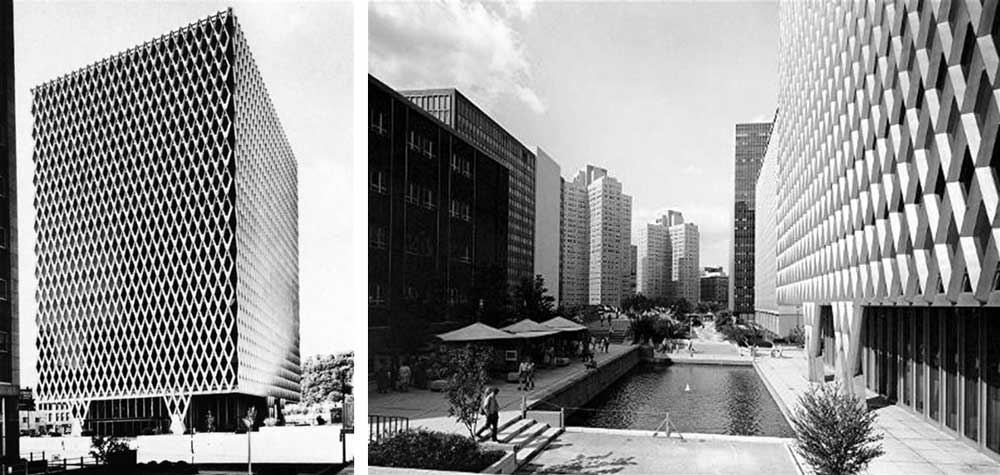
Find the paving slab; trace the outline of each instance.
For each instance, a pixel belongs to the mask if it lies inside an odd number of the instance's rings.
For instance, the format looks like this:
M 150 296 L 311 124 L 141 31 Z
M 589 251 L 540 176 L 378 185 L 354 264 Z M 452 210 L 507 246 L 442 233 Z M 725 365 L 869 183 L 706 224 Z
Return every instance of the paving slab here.
M 956 473 L 1000 475 L 1000 463 L 899 406 L 890 405 L 877 409 L 878 418 L 875 425 L 884 436 L 883 447 L 885 454 L 869 466 L 867 473 L 873 475 L 914 474 L 949 474 Z M 807 362 L 803 350 L 785 351 L 785 358 L 758 358 L 755 365 L 761 375 L 773 389 L 779 405 L 792 413 L 798 406 L 798 395 L 807 391 L 812 384 L 807 379 Z

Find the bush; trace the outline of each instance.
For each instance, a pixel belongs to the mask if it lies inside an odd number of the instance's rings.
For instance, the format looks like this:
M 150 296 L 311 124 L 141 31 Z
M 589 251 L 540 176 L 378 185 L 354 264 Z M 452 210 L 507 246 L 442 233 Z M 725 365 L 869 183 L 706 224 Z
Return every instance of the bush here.
M 423 429 L 410 429 L 379 440 L 370 444 L 368 450 L 369 464 L 373 466 L 472 472 L 479 472 L 502 458 L 505 453 L 501 450 L 483 451 L 478 443 L 471 439 L 457 434 L 430 431 Z
M 814 387 L 799 397 L 800 407 L 796 410 L 791 422 L 797 438 L 796 450 L 814 470 L 817 475 L 852 475 L 862 472 L 870 462 L 884 453 L 880 442 L 884 436 L 875 430 L 876 413 L 868 411 L 863 402 L 838 390 L 837 384 L 833 383 Z
M 99 463 L 108 463 L 109 459 L 115 455 L 125 453 L 131 450 L 130 445 L 123 440 L 112 436 L 93 436 L 91 440 L 92 446 L 90 453 Z

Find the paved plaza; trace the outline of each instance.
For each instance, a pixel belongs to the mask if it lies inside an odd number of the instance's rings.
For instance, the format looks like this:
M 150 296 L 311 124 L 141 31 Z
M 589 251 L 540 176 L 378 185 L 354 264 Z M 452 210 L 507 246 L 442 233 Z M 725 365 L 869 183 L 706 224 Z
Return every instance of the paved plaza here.
M 883 443 L 885 454 L 870 465 L 868 472 L 873 475 L 983 474 L 1000 474 L 1000 463 L 951 436 L 898 406 L 890 405 L 877 410 L 878 415 L 877 424 L 885 436 Z M 806 391 L 810 385 L 806 377 L 807 362 L 803 350 L 785 351 L 785 358 L 758 358 L 756 364 L 759 371 L 776 394 L 779 407 L 794 410 L 798 404 L 798 395 Z
M 566 432 L 522 469 L 521 473 L 548 474 L 562 473 L 597 474 L 654 474 L 672 475 L 729 474 L 771 474 L 775 475 L 799 473 L 785 441 L 780 439 L 745 437 L 718 438 L 714 437 L 677 439 L 642 435 L 619 435 L 609 430 L 590 432 Z
M 413 389 L 407 392 L 393 392 L 380 394 L 369 385 L 369 414 L 387 416 L 402 416 L 410 419 L 410 426 L 463 434 L 468 433 L 464 426 L 448 415 L 448 404 L 446 393 L 427 390 Z M 517 390 L 518 384 L 496 379 L 491 382 L 500 388 L 498 399 L 500 406 L 500 425 L 520 415 L 521 401 L 522 395 L 526 395 L 529 404 L 543 399 L 587 371 L 582 362 L 575 358 L 567 367 L 542 368 L 537 371 L 535 389 L 527 392 Z M 619 345 L 611 344 L 608 353 L 598 352 L 595 357 L 599 366 L 626 353 L 635 347 L 628 345 Z

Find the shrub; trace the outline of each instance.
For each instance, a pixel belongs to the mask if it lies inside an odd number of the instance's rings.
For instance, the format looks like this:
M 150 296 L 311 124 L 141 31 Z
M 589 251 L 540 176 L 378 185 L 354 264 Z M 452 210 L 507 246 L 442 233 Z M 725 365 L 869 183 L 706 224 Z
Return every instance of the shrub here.
M 263 420 L 263 422 L 265 426 L 272 427 L 277 425 L 278 420 L 274 417 L 268 417 Z
M 371 443 L 368 450 L 369 464 L 374 466 L 471 472 L 479 472 L 499 460 L 505 453 L 501 450 L 482 450 L 477 442 L 461 435 L 417 429 L 409 429 Z
M 99 463 L 107 463 L 110 456 L 115 454 L 127 452 L 132 449 L 128 443 L 116 437 L 110 436 L 93 436 L 91 440 L 92 446 L 90 453 Z
M 883 437 L 875 428 L 876 413 L 869 411 L 862 401 L 840 391 L 835 383 L 816 386 L 799 397 L 800 407 L 796 410 L 791 422 L 797 438 L 796 449 L 814 470 L 817 475 L 852 475 L 862 472 L 870 462 L 884 453 L 880 442 Z

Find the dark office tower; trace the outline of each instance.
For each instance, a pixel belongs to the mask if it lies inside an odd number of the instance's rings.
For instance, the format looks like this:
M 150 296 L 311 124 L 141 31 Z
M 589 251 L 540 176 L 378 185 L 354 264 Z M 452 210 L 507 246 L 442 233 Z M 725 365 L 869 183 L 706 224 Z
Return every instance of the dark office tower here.
M 735 169 L 734 214 L 730 268 L 732 272 L 730 282 L 729 305 L 734 314 L 752 318 L 754 314 L 754 215 L 755 187 L 762 161 L 766 151 L 772 128 L 772 123 L 748 123 L 735 125 Z
M 16 462 L 19 456 L 19 424 L 17 406 L 19 391 L 18 301 L 17 248 L 15 106 L 15 98 L 13 14 L 12 1 L 0 3 L 0 395 L 3 427 L 0 434 L 2 438 L 0 463 Z
M 997 2 L 957 1 L 869 2 L 786 1 L 779 4 L 779 115 L 777 127 L 776 249 L 777 304 L 802 305 L 810 380 L 824 381 L 824 365 L 833 370 L 844 390 L 863 400 L 872 392 L 993 456 L 1000 454 L 1000 185 L 1000 75 L 1000 13 Z
M 508 257 L 508 172 L 490 152 L 468 141 L 462 135 L 374 77 L 368 76 L 369 139 L 368 284 L 370 354 L 378 355 L 415 351 L 430 340 L 431 335 L 477 321 L 499 326 L 507 299 Z
M 521 279 L 534 277 L 534 247 L 535 211 L 536 155 L 532 152 L 488 115 L 456 89 L 400 91 L 404 96 L 458 132 L 465 140 L 484 150 L 508 170 L 510 179 L 509 185 L 508 266 L 508 286 L 512 291 Z
M 75 430 L 88 429 L 100 434 L 133 435 L 148 431 L 204 430 L 207 413 L 213 412 L 218 430 L 236 430 L 249 407 L 257 407 L 258 419 L 280 416 L 281 401 L 297 401 L 300 395 L 296 161 L 235 15 L 225 11 L 40 86 L 33 91 L 35 200 L 39 399 L 44 406 L 71 410 Z

